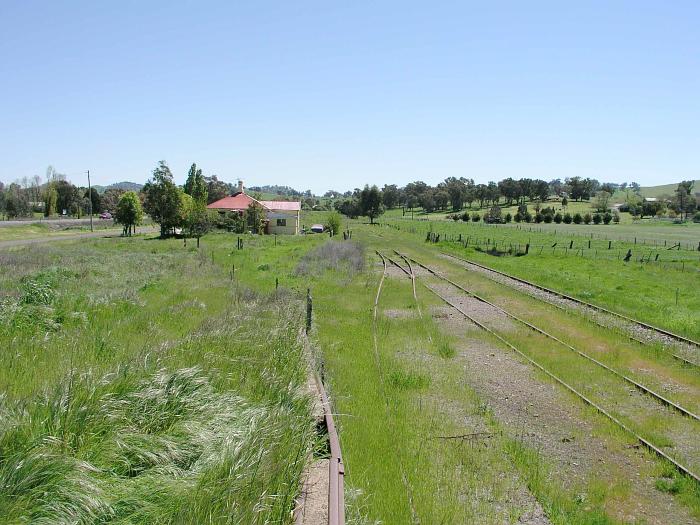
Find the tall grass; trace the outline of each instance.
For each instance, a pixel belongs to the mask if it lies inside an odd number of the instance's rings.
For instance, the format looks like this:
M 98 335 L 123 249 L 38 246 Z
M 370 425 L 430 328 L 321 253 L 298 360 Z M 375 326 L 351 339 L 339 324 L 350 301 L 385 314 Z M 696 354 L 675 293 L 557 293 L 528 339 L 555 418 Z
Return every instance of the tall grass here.
M 302 469 L 316 441 L 308 396 L 303 388 L 307 373 L 297 332 L 302 320 L 298 302 L 293 294 L 258 294 L 229 281 L 221 269 L 194 251 L 183 250 L 178 242 L 135 239 L 90 243 L 13 252 L 10 258 L 18 271 L 0 275 L 0 286 L 6 296 L 0 329 L 2 393 L 0 411 L 0 515 L 4 521 L 24 523 L 289 523 Z M 50 331 L 40 323 L 16 323 L 18 312 L 30 308 L 45 308 L 58 321 Z

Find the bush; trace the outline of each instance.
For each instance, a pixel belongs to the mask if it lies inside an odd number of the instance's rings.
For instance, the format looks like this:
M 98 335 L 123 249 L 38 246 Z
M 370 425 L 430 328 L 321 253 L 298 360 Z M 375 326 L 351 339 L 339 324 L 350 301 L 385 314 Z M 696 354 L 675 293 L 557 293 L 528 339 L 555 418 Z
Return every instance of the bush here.
M 462 215 L 461 217 L 462 221 L 467 222 L 470 220 L 470 215 L 469 213 L 465 211 Z
M 334 211 L 329 213 L 326 219 L 326 225 L 327 229 L 331 231 L 333 235 L 339 234 L 341 230 L 341 217 L 338 212 Z
M 481 217 L 478 213 L 474 213 L 471 217 L 472 222 L 479 222 L 481 218 Z
M 501 212 L 501 208 L 498 206 L 492 206 L 489 211 L 484 214 L 483 218 L 485 223 L 494 224 L 500 224 L 502 221 Z
M 700 223 L 700 211 L 699 211 L 695 213 L 692 220 L 693 220 L 694 223 Z
M 544 219 L 544 222 L 549 224 L 550 223 L 552 222 L 553 218 L 554 217 L 550 214 L 545 214 L 543 215 Z
M 583 220 L 586 225 L 590 224 L 593 219 L 590 213 L 586 213 L 583 218 Z
M 510 223 L 512 220 L 512 216 L 510 213 L 506 213 L 506 214 L 504 217 L 504 222 L 506 223 Z
M 606 212 L 603 216 L 603 221 L 605 225 L 608 225 L 611 221 L 613 217 L 609 212 Z
M 556 213 L 553 218 L 554 222 L 558 224 L 559 224 L 562 222 L 563 218 L 562 214 L 560 213 Z
M 570 213 L 566 213 L 563 217 L 563 222 L 566 224 L 571 224 L 572 222 L 572 217 Z
M 536 223 L 540 223 L 543 222 L 544 218 L 544 216 L 542 213 L 538 212 L 535 215 L 534 219 Z
M 455 221 L 459 221 L 461 218 L 460 214 L 456 214 L 456 213 L 447 217 L 450 218 L 454 220 Z
M 523 220 L 528 223 L 531 223 L 533 219 L 533 217 L 529 212 L 525 212 L 525 213 L 523 216 Z
M 522 214 L 521 216 L 520 212 L 516 212 L 514 219 L 516 223 L 520 223 L 522 220 Z
M 614 212 L 613 215 L 613 222 L 617 224 L 620 222 L 620 216 L 618 212 Z
M 600 214 L 596 214 L 593 216 L 593 220 L 594 224 L 598 225 L 599 224 L 602 222 L 602 218 Z
M 573 217 L 573 222 L 576 224 L 580 224 L 583 222 L 583 218 L 581 214 L 579 213 L 575 213 Z

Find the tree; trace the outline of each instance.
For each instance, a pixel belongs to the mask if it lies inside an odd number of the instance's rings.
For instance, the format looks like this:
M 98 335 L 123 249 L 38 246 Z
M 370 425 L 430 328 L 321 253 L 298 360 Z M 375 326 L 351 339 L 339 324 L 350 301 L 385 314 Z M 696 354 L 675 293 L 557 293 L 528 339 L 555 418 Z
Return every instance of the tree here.
M 266 216 L 265 211 L 258 203 L 254 203 L 249 206 L 244 215 L 245 222 L 252 232 L 259 234 L 264 232 Z
M 200 248 L 200 238 L 210 231 L 213 225 L 213 218 L 210 210 L 207 209 L 204 202 L 192 199 L 192 204 L 189 206 L 189 210 L 185 219 L 185 227 L 186 235 L 197 238 L 197 248 Z
M 143 218 L 143 212 L 140 200 L 137 194 L 131 190 L 123 193 L 117 204 L 115 211 L 115 223 L 123 225 L 123 236 L 131 236 L 133 231 L 135 231 L 135 227 L 141 223 Z
M 360 202 L 359 200 L 361 214 L 370 218 L 371 225 L 373 224 L 374 219 L 381 215 L 384 211 L 384 207 L 381 201 L 381 195 L 376 185 L 374 185 L 370 188 L 367 184 L 360 194 Z
M 436 208 L 436 204 L 433 192 L 431 191 L 423 192 L 419 198 L 419 202 L 425 213 L 432 213 Z
M 458 179 L 454 177 L 450 177 L 444 180 L 443 186 L 448 194 L 453 211 L 459 211 L 463 208 L 467 192 L 467 185 L 464 179 Z
M 184 187 L 184 192 L 192 197 L 195 201 L 207 204 L 208 191 L 207 184 L 202 174 L 202 170 L 197 168 L 196 164 L 193 163 L 189 171 Z
M 152 178 L 148 180 L 143 189 L 145 197 L 144 208 L 153 221 L 160 225 L 160 236 L 164 237 L 171 233 L 173 229 L 181 225 L 182 219 L 181 209 L 182 203 L 182 190 L 175 185 L 172 174 L 165 161 L 160 161 L 158 165 L 154 170 Z
M 695 181 L 682 181 L 678 186 L 676 190 L 675 205 L 676 211 L 683 217 L 684 213 L 686 221 L 689 214 L 695 209 L 696 205 L 695 199 L 692 196 L 692 188 Z
M 215 174 L 210 177 L 203 177 L 207 187 L 207 203 L 209 204 L 232 194 L 234 190 L 233 185 L 219 180 Z
M 382 201 L 384 205 L 388 210 L 394 208 L 398 205 L 399 199 L 399 191 L 396 185 L 385 185 L 382 189 Z
M 101 208 L 106 211 L 113 213 L 115 213 L 119 201 L 122 196 L 126 191 L 122 189 L 116 188 L 110 188 L 105 191 L 101 197 Z
M 608 209 L 611 196 L 611 193 L 604 191 L 598 191 L 596 194 L 596 198 L 594 202 L 594 208 L 600 212 L 604 212 Z
M 550 186 L 546 181 L 542 180 L 535 180 L 534 187 L 533 191 L 538 199 L 542 202 L 546 202 L 549 196 Z
M 46 187 L 44 194 L 44 216 L 49 217 L 56 214 L 57 210 L 57 205 L 58 195 L 55 183 L 53 182 L 49 182 Z
M 86 190 L 84 194 L 84 198 L 88 198 L 92 207 L 92 213 L 102 213 L 102 199 L 101 197 L 95 188 L 90 188 L 90 190 Z

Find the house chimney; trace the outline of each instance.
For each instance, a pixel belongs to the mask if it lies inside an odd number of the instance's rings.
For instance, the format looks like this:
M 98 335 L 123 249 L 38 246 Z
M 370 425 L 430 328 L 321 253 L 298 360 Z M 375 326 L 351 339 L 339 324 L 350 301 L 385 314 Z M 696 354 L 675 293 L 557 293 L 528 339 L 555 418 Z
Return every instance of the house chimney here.
M 243 193 L 244 189 L 243 184 L 243 180 L 238 179 L 238 193 Z

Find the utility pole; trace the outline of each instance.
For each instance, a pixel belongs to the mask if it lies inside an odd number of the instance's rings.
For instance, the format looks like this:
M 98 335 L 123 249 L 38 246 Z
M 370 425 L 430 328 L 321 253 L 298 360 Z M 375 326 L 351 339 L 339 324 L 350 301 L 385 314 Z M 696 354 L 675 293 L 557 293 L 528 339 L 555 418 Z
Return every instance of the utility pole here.
M 91 187 L 90 176 L 90 172 L 91 171 L 87 170 L 88 186 L 89 202 L 90 224 L 90 228 L 92 233 L 94 231 L 93 226 L 93 219 L 92 198 Z

